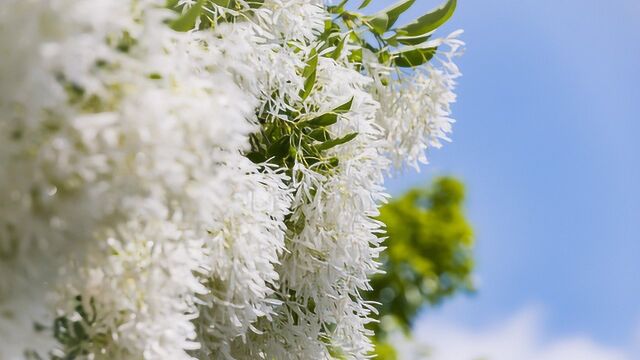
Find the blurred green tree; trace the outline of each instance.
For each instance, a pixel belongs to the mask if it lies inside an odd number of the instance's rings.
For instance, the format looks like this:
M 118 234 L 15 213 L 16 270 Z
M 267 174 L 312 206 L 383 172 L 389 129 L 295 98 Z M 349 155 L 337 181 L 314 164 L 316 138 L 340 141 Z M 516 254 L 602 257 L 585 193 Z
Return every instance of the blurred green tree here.
M 463 183 L 453 178 L 443 177 L 435 180 L 431 187 L 423 189 L 414 189 L 382 206 L 379 218 L 386 226 L 388 238 L 385 242 L 387 249 L 381 257 L 382 267 L 385 273 L 376 275 L 370 282 L 374 290 L 365 294 L 367 300 L 379 302 L 380 323 L 371 323 L 368 327 L 375 332 L 376 354 L 378 359 L 392 360 L 397 358 L 395 350 L 388 340 L 388 336 L 391 331 L 399 329 L 408 335 L 413 320 L 421 308 L 427 305 L 435 305 L 458 292 L 473 292 L 474 288 L 471 276 L 474 265 L 472 253 L 473 239 L 472 229 L 464 214 L 463 208 L 465 192 Z

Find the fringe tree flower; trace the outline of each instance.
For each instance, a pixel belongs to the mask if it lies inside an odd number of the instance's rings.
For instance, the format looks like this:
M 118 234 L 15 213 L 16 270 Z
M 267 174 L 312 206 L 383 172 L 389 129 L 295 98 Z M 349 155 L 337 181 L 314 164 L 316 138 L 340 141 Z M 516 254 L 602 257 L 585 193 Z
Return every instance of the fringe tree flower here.
M 455 6 L 455 0 L 403 27 L 393 27 L 397 17 L 415 1 L 407 0 L 370 16 L 311 0 L 6 0 L 0 10 L 0 163 L 0 358 L 5 359 L 368 359 L 373 348 L 365 325 L 374 320 L 376 306 L 363 300 L 361 294 L 371 288 L 367 279 L 378 271 L 382 225 L 373 219 L 386 198 L 383 181 L 390 166 L 425 162 L 425 149 L 439 146 L 451 130 L 450 105 L 455 99 L 453 88 L 459 72 L 453 61 L 462 45 L 455 34 L 443 39 L 429 39 L 434 29 L 448 19 Z

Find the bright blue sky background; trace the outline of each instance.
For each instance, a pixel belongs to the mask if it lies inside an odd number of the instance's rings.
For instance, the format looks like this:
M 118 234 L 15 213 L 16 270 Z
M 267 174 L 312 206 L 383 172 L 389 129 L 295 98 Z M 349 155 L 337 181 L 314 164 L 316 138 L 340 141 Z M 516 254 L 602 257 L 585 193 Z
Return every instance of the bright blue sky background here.
M 640 326 L 640 140 L 640 0 L 459 0 L 458 11 L 445 30 L 463 28 L 467 51 L 459 63 L 464 73 L 458 90 L 459 98 L 454 110 L 456 120 L 452 144 L 430 153 L 431 164 L 419 174 L 409 173 L 388 183 L 391 193 L 397 195 L 411 186 L 425 184 L 432 175 L 451 174 L 464 179 L 468 189 L 468 214 L 474 225 L 477 237 L 477 274 L 480 280 L 480 292 L 474 297 L 460 297 L 425 315 L 421 321 L 437 318 L 472 326 L 482 327 L 532 304 L 542 306 L 546 313 L 546 336 L 551 338 L 577 334 L 585 335 L 607 345 L 629 348 Z M 419 0 L 409 15 L 415 17 L 435 6 L 439 1 Z M 396 1 L 375 0 L 370 10 L 375 10 Z

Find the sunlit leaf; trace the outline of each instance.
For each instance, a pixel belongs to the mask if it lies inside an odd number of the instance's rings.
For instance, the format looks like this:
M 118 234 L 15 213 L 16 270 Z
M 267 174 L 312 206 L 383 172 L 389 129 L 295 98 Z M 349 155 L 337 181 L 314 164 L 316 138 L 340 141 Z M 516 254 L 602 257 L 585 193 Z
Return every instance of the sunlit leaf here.
M 329 140 L 330 138 L 329 134 L 326 128 L 322 127 L 311 131 L 308 136 L 315 140 L 322 142 Z
M 321 115 L 311 120 L 307 121 L 301 123 L 302 126 L 311 127 L 327 126 L 335 124 L 337 122 L 338 114 L 336 113 L 328 113 Z
M 313 87 L 315 85 L 317 72 L 318 56 L 316 49 L 314 48 L 310 53 L 310 57 L 305 68 L 303 72 L 303 77 L 305 78 L 304 89 L 301 95 L 301 97 L 304 101 L 310 94 Z
M 331 111 L 321 115 L 313 119 L 306 121 L 300 123 L 301 126 L 313 128 L 323 126 L 328 126 L 332 125 L 336 123 L 338 119 L 338 114 L 342 114 L 347 112 L 351 110 L 353 102 L 353 96 L 350 100 L 345 103 L 340 105 Z
M 362 63 L 363 56 L 363 52 L 362 48 L 358 48 L 360 49 L 353 50 L 350 54 L 349 59 L 350 62 L 355 63 L 357 64 Z
M 170 25 L 171 28 L 176 31 L 185 32 L 193 29 L 198 18 L 201 15 L 205 0 L 200 0 L 191 7 L 183 14 L 179 17 L 171 22 Z
M 398 36 L 394 39 L 399 43 L 400 43 L 404 45 L 418 45 L 423 43 L 430 39 L 431 36 L 428 34 L 422 34 L 424 35 L 414 36 Z
M 392 27 L 398 19 L 400 15 L 410 8 L 414 4 L 416 0 L 403 0 L 385 9 L 381 10 L 378 14 L 386 14 L 388 18 L 387 29 L 386 27 L 385 31 Z
M 423 64 L 431 60 L 437 51 L 437 47 L 427 47 L 413 46 L 402 49 L 403 50 L 392 53 L 394 64 L 401 67 L 415 67 Z
M 429 33 L 440 27 L 443 24 L 452 16 L 455 10 L 457 2 L 456 0 L 447 0 L 447 2 L 437 8 L 406 25 L 396 29 L 396 32 L 401 35 L 413 37 Z
M 364 8 L 370 4 L 372 0 L 364 0 L 362 4 L 359 7 L 359 9 L 363 9 Z
M 338 5 L 328 6 L 327 9 L 330 12 L 328 13 L 336 14 L 340 14 L 344 12 L 344 5 L 349 1 L 347 0 L 342 0 Z
M 387 14 L 383 13 L 380 13 L 375 15 L 366 17 L 365 20 L 366 22 L 371 28 L 374 32 L 380 35 L 384 34 L 388 30 L 389 18 Z
M 166 4 L 165 6 L 170 9 L 175 10 L 176 6 L 177 7 L 179 0 L 167 0 Z
M 348 35 L 346 35 L 340 40 L 336 46 L 335 50 L 333 52 L 331 57 L 336 60 L 339 59 L 344 48 L 346 42 L 348 38 Z
M 352 97 L 349 101 L 339 106 L 333 110 L 334 112 L 339 114 L 348 112 L 351 110 L 354 98 Z
M 317 149 L 322 151 L 327 150 L 339 145 L 344 144 L 356 138 L 358 134 L 359 133 L 351 133 L 341 138 L 330 140 L 316 146 Z

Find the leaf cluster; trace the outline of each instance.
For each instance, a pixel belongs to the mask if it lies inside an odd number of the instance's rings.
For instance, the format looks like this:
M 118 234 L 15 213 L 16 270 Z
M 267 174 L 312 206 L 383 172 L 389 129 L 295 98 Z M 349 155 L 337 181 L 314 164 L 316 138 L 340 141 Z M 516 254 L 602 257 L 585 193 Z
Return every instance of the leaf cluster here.
M 196 28 L 201 30 L 213 27 L 216 24 L 222 22 L 233 22 L 237 17 L 242 17 L 244 12 L 260 8 L 264 5 L 264 0 L 198 0 L 188 8 L 184 5 L 180 5 L 178 0 L 167 0 L 166 7 L 180 13 L 180 16 L 168 23 L 172 29 L 176 31 L 184 32 L 192 30 Z
M 259 120 L 262 125 L 260 131 L 252 135 L 250 139 L 252 150 L 246 156 L 255 163 L 269 162 L 283 168 L 291 170 L 297 162 L 308 168 L 311 168 L 320 173 L 328 173 L 337 167 L 339 163 L 339 158 L 329 155 L 328 150 L 353 140 L 358 134 L 354 132 L 340 137 L 335 137 L 328 128 L 338 122 L 339 116 L 351 110 L 353 99 L 347 102 L 325 113 L 310 116 L 295 110 L 282 110 L 278 117 L 270 114 L 259 114 Z
M 347 0 L 343 0 L 339 5 L 329 7 L 329 11 L 336 16 L 328 30 L 335 32 L 348 32 L 349 41 L 359 45 L 361 49 L 367 49 L 376 55 L 381 64 L 403 68 L 413 68 L 424 64 L 431 60 L 437 51 L 437 47 L 428 42 L 434 31 L 448 21 L 456 9 L 457 0 L 447 0 L 438 7 L 402 26 L 395 26 L 400 16 L 412 7 L 416 0 L 402 0 L 376 13 L 367 15 L 357 11 L 346 10 Z M 362 52 L 356 52 L 350 54 L 350 61 L 355 62 L 362 62 Z M 372 1 L 366 0 L 359 6 L 358 10 L 365 9 Z M 340 46 L 340 42 L 334 41 L 334 46 Z
M 48 330 L 52 330 L 54 337 L 62 348 L 65 355 L 61 357 L 54 352 L 50 353 L 48 358 L 52 360 L 73 360 L 89 354 L 87 347 L 93 345 L 100 343 L 106 344 L 105 334 L 90 334 L 89 331 L 96 322 L 97 318 L 95 299 L 91 298 L 86 304 L 81 295 L 75 297 L 75 305 L 73 314 L 70 316 L 59 316 L 54 320 L 52 329 L 41 325 L 36 325 L 36 330 L 41 331 Z M 25 355 L 27 359 L 34 360 L 42 360 L 41 356 L 34 352 L 27 352 Z

